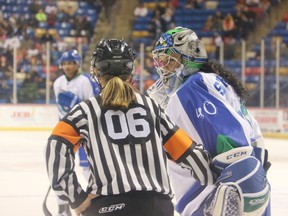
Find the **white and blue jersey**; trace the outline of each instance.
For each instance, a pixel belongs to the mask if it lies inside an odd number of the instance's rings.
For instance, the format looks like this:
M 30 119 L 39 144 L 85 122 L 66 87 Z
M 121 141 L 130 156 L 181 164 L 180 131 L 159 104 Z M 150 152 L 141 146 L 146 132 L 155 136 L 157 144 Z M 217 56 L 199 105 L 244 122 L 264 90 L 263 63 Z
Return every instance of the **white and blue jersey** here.
M 62 119 L 73 107 L 73 106 L 82 101 L 94 96 L 98 95 L 100 90 L 98 84 L 91 80 L 88 73 L 82 73 L 72 78 L 74 79 L 68 80 L 64 74 L 59 77 L 55 81 L 53 85 L 54 92 L 59 113 L 59 119 Z M 79 148 L 79 154 L 80 166 L 84 167 L 88 167 L 88 163 L 86 154 L 82 148 Z
M 209 152 L 212 158 L 222 152 L 221 148 L 224 144 L 219 142 L 226 142 L 234 147 L 248 146 L 262 135 L 258 126 L 254 119 L 250 116 L 245 107 L 231 86 L 226 83 L 221 77 L 213 73 L 207 73 L 199 72 L 188 77 L 175 94 L 171 97 L 166 110 L 170 117 L 182 128 L 189 134 L 198 142 L 202 143 Z M 186 122 L 189 118 L 190 122 Z
M 214 73 L 209 73 L 199 72 L 189 76 L 175 93 L 171 97 L 166 108 L 166 111 L 173 122 L 181 128 L 198 143 L 202 143 L 207 151 L 209 152 L 212 158 L 217 155 L 236 147 L 250 146 L 250 145 L 263 137 L 256 121 L 250 116 L 242 102 L 231 86 L 224 81 L 221 77 Z M 197 210 L 202 202 L 215 187 L 213 186 L 203 187 L 192 177 L 190 172 L 175 166 L 170 162 L 171 180 L 175 194 L 176 200 L 176 210 L 183 215 L 190 215 Z M 183 201 L 186 191 L 190 190 L 194 187 L 192 194 L 195 199 L 186 206 L 187 202 Z

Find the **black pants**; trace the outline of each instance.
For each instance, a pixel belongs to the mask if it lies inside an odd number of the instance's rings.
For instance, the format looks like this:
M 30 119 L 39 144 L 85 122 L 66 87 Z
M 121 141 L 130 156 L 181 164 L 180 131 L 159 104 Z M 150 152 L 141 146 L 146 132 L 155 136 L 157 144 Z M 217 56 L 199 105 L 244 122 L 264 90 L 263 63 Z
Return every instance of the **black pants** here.
M 101 196 L 93 199 L 90 207 L 81 214 L 84 216 L 174 216 L 174 209 L 173 204 L 169 196 L 154 192 L 148 192 L 140 191 L 138 192 L 134 191 L 123 194 L 108 196 Z

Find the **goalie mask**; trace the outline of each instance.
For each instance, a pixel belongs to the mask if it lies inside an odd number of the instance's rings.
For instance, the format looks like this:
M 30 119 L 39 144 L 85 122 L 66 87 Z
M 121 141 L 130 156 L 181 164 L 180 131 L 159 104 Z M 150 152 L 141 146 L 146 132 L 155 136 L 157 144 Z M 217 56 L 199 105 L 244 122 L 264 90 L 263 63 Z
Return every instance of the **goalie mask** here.
M 195 32 L 189 29 L 180 27 L 176 27 L 174 30 L 170 30 L 163 34 L 157 42 L 154 49 L 152 53 L 154 58 L 155 66 L 161 69 L 163 66 L 161 63 L 161 59 L 159 59 L 162 55 L 166 55 L 170 56 L 174 53 L 175 54 L 180 54 L 182 63 L 184 65 L 184 69 L 188 70 L 192 68 L 195 71 L 201 67 L 203 63 L 207 62 L 208 59 L 204 44 L 201 40 L 199 40 Z M 173 72 L 175 71 L 170 71 Z
M 189 29 L 180 27 L 176 27 L 175 29 L 170 30 L 163 34 L 157 42 L 153 51 L 152 52 L 155 66 L 160 76 L 162 89 L 161 91 L 163 95 L 163 90 L 165 90 L 166 95 L 164 100 L 161 100 L 163 105 L 163 101 L 168 102 L 168 98 L 175 93 L 182 83 L 185 76 L 187 76 L 200 70 L 203 64 L 207 62 L 207 53 L 205 49 L 204 44 L 201 40 L 199 40 L 195 32 Z M 151 86 L 148 91 L 150 96 L 157 101 L 155 98 L 156 94 L 155 89 L 159 91 L 160 85 L 159 87 L 160 81 L 157 85 L 157 89 L 155 86 Z
M 102 39 L 97 45 L 91 57 L 91 69 L 96 68 L 100 75 L 111 75 L 115 76 L 124 75 L 130 75 L 133 71 L 134 62 L 135 58 L 135 54 L 133 50 L 128 45 L 124 40 L 112 39 L 108 40 Z M 92 72 L 94 77 L 94 72 Z

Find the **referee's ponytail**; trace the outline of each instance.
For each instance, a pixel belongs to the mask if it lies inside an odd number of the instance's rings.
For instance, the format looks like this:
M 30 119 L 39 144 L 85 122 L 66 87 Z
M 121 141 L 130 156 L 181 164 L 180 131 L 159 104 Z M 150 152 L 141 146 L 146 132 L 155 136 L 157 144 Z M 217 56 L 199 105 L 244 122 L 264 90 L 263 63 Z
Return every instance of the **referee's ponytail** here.
M 106 75 L 101 76 L 101 74 L 99 78 L 98 78 L 101 83 L 103 87 L 101 94 L 101 104 L 103 107 L 112 108 L 126 108 L 132 103 L 136 101 L 136 96 L 133 88 L 131 83 L 132 75 L 122 75 L 118 76 Z

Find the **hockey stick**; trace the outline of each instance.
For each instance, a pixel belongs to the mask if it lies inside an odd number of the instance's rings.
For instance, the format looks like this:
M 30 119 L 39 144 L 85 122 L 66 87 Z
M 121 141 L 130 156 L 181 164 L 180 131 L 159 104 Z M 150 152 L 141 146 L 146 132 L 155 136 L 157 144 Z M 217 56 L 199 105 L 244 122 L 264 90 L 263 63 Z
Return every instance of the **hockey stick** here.
M 50 185 L 47 192 L 42 206 L 43 210 L 45 216 L 52 216 L 52 215 L 48 209 L 47 206 L 47 199 L 51 189 L 51 187 Z

